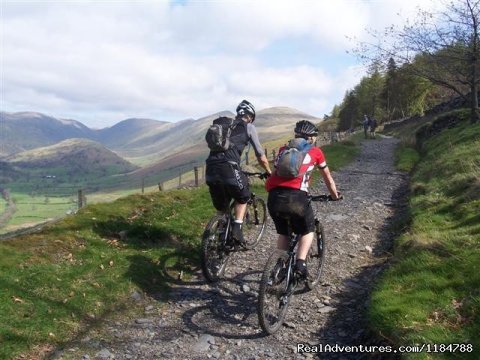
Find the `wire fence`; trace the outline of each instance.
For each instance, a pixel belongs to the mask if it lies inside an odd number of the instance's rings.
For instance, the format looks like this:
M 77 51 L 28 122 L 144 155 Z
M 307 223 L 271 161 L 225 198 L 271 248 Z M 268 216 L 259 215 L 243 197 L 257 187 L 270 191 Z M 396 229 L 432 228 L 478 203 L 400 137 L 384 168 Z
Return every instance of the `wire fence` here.
M 29 191 L 24 190 L 21 195 L 17 192 L 11 195 L 8 189 L 0 188 L 0 194 L 5 203 L 4 210 L 0 214 L 0 234 L 9 232 L 8 227 L 20 224 L 34 226 L 41 222 L 52 221 L 74 213 L 89 203 L 108 202 L 127 195 L 184 188 L 192 188 L 197 187 L 205 183 L 205 166 L 203 162 L 192 162 L 179 166 L 174 166 L 162 170 L 163 174 L 150 174 L 133 179 L 126 176 L 120 176 L 110 184 L 102 184 L 90 181 L 77 185 L 68 185 L 59 183 L 54 179 L 47 179 L 40 185 L 31 186 Z M 321 146 L 345 140 L 351 136 L 353 132 L 325 132 L 318 135 L 316 145 Z M 246 151 L 241 160 L 242 164 L 248 166 L 254 162 L 255 156 L 252 151 Z M 268 159 L 273 162 L 277 154 L 278 148 L 264 149 Z M 119 191 L 120 187 L 129 188 L 129 190 Z M 131 186 L 136 182 L 138 186 Z
M 205 164 L 196 164 L 184 172 L 179 172 L 179 175 L 167 181 L 158 184 L 159 190 L 162 191 L 181 188 L 195 187 L 205 183 Z M 344 132 L 320 132 L 316 141 L 316 146 L 323 146 L 338 142 L 344 141 L 351 137 L 354 133 L 354 131 L 348 131 Z M 254 156 L 251 152 L 247 150 L 241 160 L 241 164 L 249 166 L 254 162 Z M 276 148 L 265 148 L 264 151 L 268 159 L 273 162 L 277 155 L 278 147 Z

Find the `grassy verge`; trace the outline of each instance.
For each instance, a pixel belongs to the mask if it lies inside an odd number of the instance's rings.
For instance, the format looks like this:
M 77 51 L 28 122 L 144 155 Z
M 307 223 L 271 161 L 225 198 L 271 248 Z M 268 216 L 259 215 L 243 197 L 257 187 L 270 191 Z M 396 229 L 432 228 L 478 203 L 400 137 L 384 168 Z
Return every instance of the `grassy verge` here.
M 427 141 L 423 147 L 424 155 L 418 162 L 412 175 L 410 209 L 411 222 L 408 231 L 397 239 L 394 263 L 385 274 L 373 294 L 369 316 L 373 327 L 376 331 L 399 345 L 407 345 L 429 343 L 444 344 L 467 343 L 473 344 L 473 352 L 439 353 L 405 354 L 406 359 L 457 358 L 479 359 L 480 355 L 480 269 L 480 157 L 480 124 L 473 126 L 467 123 L 463 123 L 452 129 L 446 130 Z M 398 153 L 398 165 L 406 170 L 411 169 L 418 156 L 411 149 L 405 148 Z
M 420 155 L 416 149 L 412 146 L 404 143 L 396 148 L 395 153 L 395 165 L 398 170 L 406 172 L 411 172 L 420 159 Z
M 83 209 L 75 216 L 69 217 L 40 233 L 0 243 L 0 319 L 0 358 L 7 359 L 32 350 L 35 346 L 48 344 L 57 345 L 72 339 L 82 328 L 110 313 L 120 304 L 128 302 L 132 291 L 138 290 L 157 295 L 167 291 L 171 280 L 176 278 L 180 270 L 186 273 L 198 261 L 196 248 L 206 222 L 213 212 L 206 187 L 193 190 L 130 196 L 108 204 L 91 205 Z
M 339 169 L 347 165 L 353 161 L 357 156 L 359 152 L 360 134 L 357 134 L 352 136 L 349 140 L 339 142 L 329 145 L 322 146 L 321 148 L 327 160 L 328 165 L 330 169 L 334 171 Z

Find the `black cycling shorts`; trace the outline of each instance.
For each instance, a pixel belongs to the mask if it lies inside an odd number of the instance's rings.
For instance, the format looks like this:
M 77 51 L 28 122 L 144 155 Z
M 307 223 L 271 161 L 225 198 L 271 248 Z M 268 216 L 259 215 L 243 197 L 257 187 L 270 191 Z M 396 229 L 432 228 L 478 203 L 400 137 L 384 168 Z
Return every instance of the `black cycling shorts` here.
M 206 174 L 206 180 L 214 207 L 219 211 L 227 211 L 232 199 L 241 204 L 247 203 L 251 196 L 251 193 L 248 186 L 248 180 L 245 174 L 241 171 L 239 166 L 231 163 L 221 163 L 223 164 L 207 165 Z
M 297 234 L 305 235 L 316 230 L 315 229 L 314 212 L 308 200 L 306 192 L 296 189 L 279 187 L 273 189 L 269 192 L 267 205 L 270 215 L 274 222 L 277 233 L 283 235 L 289 236 L 288 219 L 290 219 L 291 229 L 289 229 Z

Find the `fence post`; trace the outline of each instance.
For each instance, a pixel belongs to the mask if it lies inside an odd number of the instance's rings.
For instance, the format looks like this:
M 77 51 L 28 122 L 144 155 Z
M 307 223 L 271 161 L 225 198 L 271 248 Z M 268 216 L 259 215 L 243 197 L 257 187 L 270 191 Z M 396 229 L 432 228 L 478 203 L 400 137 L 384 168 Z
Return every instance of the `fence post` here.
M 146 179 L 142 178 L 141 185 L 141 193 L 144 194 L 144 190 L 145 180 Z
M 248 165 L 249 165 L 249 155 L 248 157 L 249 153 L 248 150 L 245 154 L 245 164 Z
M 83 191 L 84 190 L 80 189 L 78 191 L 78 208 L 81 209 L 84 205 L 83 199 L 84 201 L 83 195 Z
M 196 165 L 194 168 L 195 185 L 197 188 L 199 185 L 198 169 L 198 168 Z
M 275 161 L 276 157 L 276 150 L 274 150 L 276 149 L 272 150 L 272 161 Z
M 158 185 L 159 191 L 162 192 L 163 191 L 163 187 L 165 187 L 162 185 L 164 184 L 159 182 Z
M 181 186 L 182 178 L 182 174 L 180 170 L 179 175 L 179 182 L 178 186 L 180 187 Z

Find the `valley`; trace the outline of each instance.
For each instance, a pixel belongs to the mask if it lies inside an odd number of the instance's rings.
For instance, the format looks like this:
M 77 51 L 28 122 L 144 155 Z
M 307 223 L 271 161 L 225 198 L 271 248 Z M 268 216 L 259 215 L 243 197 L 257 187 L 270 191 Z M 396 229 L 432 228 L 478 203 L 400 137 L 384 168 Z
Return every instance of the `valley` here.
M 198 166 L 202 175 L 204 161 L 208 154 L 204 139 L 207 128 L 218 116 L 235 116 L 229 111 L 222 111 L 197 119 L 187 119 L 174 123 L 152 119 L 130 118 L 104 129 L 91 129 L 76 120 L 59 119 L 35 112 L 1 113 L 2 128 L 0 152 L 0 185 L 9 190 L 14 201 L 19 204 L 12 218 L 5 227 L 0 227 L 0 235 L 26 225 L 59 218 L 78 209 L 78 193 L 81 189 L 87 203 L 110 201 L 129 194 L 153 191 L 158 191 L 160 183 L 164 188 L 170 188 L 193 181 L 193 167 Z M 258 111 L 255 124 L 264 148 L 272 149 L 281 145 L 281 139 L 290 136 L 295 123 L 303 118 L 318 123 L 322 120 L 289 107 L 274 107 Z M 248 157 L 254 162 L 253 152 Z

